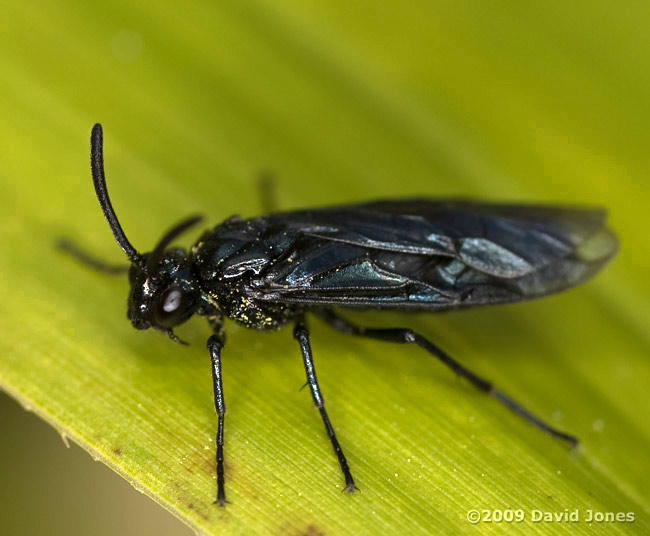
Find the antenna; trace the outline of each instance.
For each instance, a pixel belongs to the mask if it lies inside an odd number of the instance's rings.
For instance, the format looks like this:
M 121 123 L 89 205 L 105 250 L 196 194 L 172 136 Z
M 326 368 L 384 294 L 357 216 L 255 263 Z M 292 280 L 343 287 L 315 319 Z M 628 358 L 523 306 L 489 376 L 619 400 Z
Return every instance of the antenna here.
M 143 258 L 131 244 L 126 237 L 113 208 L 107 191 L 104 171 L 103 158 L 103 133 L 101 124 L 97 123 L 93 127 L 91 135 L 91 168 L 94 186 L 98 200 L 104 215 L 115 238 L 120 247 L 126 254 L 131 262 L 142 264 Z
M 183 220 L 172 228 L 163 236 L 149 256 L 147 264 L 147 272 L 152 273 L 155 266 L 159 263 L 162 258 L 166 248 L 174 239 L 187 230 L 198 223 L 203 220 L 202 216 L 196 215 Z

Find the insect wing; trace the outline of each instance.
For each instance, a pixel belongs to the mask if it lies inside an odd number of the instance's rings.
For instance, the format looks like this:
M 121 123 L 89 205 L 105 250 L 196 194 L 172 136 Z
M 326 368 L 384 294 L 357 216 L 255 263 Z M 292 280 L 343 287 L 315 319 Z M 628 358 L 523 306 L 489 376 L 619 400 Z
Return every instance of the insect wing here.
M 358 205 L 281 213 L 263 217 L 271 224 L 284 227 L 298 237 L 289 255 L 274 264 L 254 291 L 256 298 L 276 302 L 426 309 L 444 309 L 491 303 L 505 303 L 541 296 L 573 286 L 589 278 L 613 256 L 617 247 L 615 236 L 604 226 L 605 214 L 603 210 L 543 206 L 503 205 L 455 200 L 382 201 Z

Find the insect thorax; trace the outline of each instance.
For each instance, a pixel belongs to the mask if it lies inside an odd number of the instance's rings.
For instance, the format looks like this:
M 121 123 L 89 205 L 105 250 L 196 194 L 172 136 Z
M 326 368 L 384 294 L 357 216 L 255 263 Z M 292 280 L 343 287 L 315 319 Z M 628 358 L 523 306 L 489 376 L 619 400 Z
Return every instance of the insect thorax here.
M 261 218 L 243 221 L 237 218 L 231 218 L 213 229 L 204 233 L 191 250 L 192 259 L 204 297 L 217 307 L 224 315 L 245 327 L 262 331 L 270 331 L 279 329 L 291 321 L 296 315 L 296 307 L 292 305 L 256 300 L 249 289 L 263 277 L 264 272 L 290 245 L 290 240 L 281 245 L 282 233 L 277 234 L 269 231 L 265 221 Z
M 263 331 L 273 331 L 283 327 L 295 317 L 296 311 L 294 306 L 250 299 L 238 285 L 229 287 L 224 287 L 213 296 L 218 307 L 224 315 L 241 325 L 248 328 Z

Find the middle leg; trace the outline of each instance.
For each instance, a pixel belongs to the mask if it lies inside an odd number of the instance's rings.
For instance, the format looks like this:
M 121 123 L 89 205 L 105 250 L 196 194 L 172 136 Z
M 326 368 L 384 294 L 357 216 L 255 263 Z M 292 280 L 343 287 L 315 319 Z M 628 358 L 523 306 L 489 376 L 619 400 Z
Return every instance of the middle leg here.
M 324 401 L 316 376 L 309 336 L 309 332 L 303 318 L 299 319 L 296 323 L 294 331 L 294 336 L 300 345 L 307 377 L 307 383 L 309 386 L 314 404 L 319 411 L 325 427 L 326 431 L 338 460 L 345 479 L 345 487 L 343 491 L 351 493 L 358 489 L 355 484 L 354 480 L 349 469 L 348 463 L 336 436 L 330 421 L 324 405 Z

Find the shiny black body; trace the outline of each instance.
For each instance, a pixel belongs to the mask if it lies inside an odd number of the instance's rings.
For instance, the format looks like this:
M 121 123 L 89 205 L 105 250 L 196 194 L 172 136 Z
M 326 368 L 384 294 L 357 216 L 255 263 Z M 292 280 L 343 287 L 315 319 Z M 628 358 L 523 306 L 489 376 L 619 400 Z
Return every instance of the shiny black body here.
M 91 167 L 98 200 L 115 238 L 130 260 L 128 315 L 135 329 L 156 328 L 181 343 L 172 330 L 195 314 L 207 317 L 214 334 L 208 339 L 216 410 L 218 418 L 216 438 L 217 504 L 225 505 L 224 438 L 225 403 L 221 370 L 221 353 L 225 343 L 224 324 L 226 317 L 252 330 L 271 331 L 292 323 L 301 351 L 312 399 L 321 416 L 345 479 L 345 491 L 357 490 L 347 462 L 327 414 L 315 371 L 306 315 L 313 314 L 337 330 L 347 334 L 419 346 L 476 387 L 497 399 L 534 426 L 575 446 L 578 439 L 547 424 L 483 378 L 471 372 L 423 336 L 408 329 L 374 329 L 356 325 L 341 317 L 337 309 L 396 309 L 408 311 L 437 311 L 516 302 L 564 290 L 588 279 L 612 258 L 618 246 L 614 234 L 606 228 L 603 210 L 565 207 L 497 204 L 450 199 L 387 200 L 354 205 L 274 213 L 247 220 L 234 216 L 204 233 L 189 251 L 169 247 L 178 236 L 199 222 L 199 217 L 188 218 L 166 233 L 151 253 L 141 254 L 128 241 L 113 210 L 104 182 L 102 126 L 96 124 L 91 135 Z M 106 265 L 68 242 L 60 245 L 84 263 L 110 274 L 124 272 L 120 267 Z
M 210 296 L 226 316 L 250 328 L 265 330 L 277 329 L 289 322 L 297 311 L 326 307 L 420 310 L 436 311 L 514 302 L 534 298 L 563 290 L 590 278 L 616 251 L 616 238 L 604 226 L 605 215 L 603 210 L 481 203 L 459 200 L 412 199 L 382 201 L 348 206 L 277 213 L 246 220 L 233 217 L 204 234 L 191 249 L 190 260 L 203 293 Z

